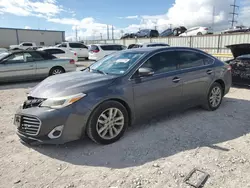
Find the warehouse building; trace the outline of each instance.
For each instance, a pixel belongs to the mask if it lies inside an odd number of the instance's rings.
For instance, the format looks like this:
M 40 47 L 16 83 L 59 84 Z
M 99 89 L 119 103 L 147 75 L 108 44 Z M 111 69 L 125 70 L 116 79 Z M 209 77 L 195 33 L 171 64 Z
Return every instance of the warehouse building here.
M 23 42 L 32 42 L 36 43 L 37 46 L 50 46 L 55 45 L 64 41 L 65 41 L 65 31 L 44 30 L 26 29 L 6 28 L 1 28 L 0 26 L 0 47 L 8 48 L 10 45 L 14 45 L 19 44 Z

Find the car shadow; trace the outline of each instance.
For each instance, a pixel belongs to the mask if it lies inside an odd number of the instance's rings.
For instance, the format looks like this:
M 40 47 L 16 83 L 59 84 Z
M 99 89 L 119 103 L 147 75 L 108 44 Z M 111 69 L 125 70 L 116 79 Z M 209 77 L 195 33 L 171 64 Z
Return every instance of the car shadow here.
M 164 117 L 159 117 L 152 119 L 146 123 L 135 125 L 129 129 L 123 138 L 119 141 L 110 145 L 98 145 L 87 139 L 77 141 L 58 146 L 50 145 L 43 145 L 32 148 L 44 155 L 76 165 L 99 166 L 119 169 L 128 167 L 137 166 L 159 159 L 168 157 L 176 154 L 182 152 L 200 147 L 208 147 L 214 150 L 219 150 L 225 152 L 229 152 L 230 148 L 219 146 L 217 144 L 238 138 L 250 132 L 249 117 L 245 111 L 249 111 L 250 101 L 231 98 L 225 98 L 221 106 L 217 111 L 211 112 L 206 111 L 199 108 L 195 108 L 179 112 L 173 113 Z

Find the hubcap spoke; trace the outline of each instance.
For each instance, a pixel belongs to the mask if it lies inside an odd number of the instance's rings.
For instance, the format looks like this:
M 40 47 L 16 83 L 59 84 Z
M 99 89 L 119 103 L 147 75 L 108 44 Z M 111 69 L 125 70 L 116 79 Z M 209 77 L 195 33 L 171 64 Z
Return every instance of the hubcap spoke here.
M 110 137 L 113 137 L 114 136 L 112 127 L 110 127 L 109 130 Z
M 106 125 L 105 125 L 99 129 L 98 132 L 100 134 L 105 130 L 106 130 L 108 126 Z
M 122 116 L 120 117 L 118 117 L 114 119 L 115 121 L 116 122 L 124 119 Z
M 212 107 L 217 107 L 219 105 L 222 98 L 222 96 L 221 89 L 218 87 L 216 87 L 212 89 L 209 99 L 209 101 Z
M 103 137 L 105 137 L 108 131 L 107 127 L 102 133 L 103 134 L 99 134 Z

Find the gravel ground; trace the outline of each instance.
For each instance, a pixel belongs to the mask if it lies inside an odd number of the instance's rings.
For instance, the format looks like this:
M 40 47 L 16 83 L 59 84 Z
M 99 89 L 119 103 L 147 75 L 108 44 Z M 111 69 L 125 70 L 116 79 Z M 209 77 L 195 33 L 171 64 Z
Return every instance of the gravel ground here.
M 15 133 L 15 128 L 13 124 L 13 115 L 18 105 L 22 103 L 29 88 L 37 83 L 25 83 L 0 86 L 0 120 L 1 124 L 0 137 L 0 187 L 7 188 L 14 187 L 18 188 L 23 187 L 33 188 L 37 187 L 66 188 L 72 187 L 97 188 L 158 188 L 179 187 L 183 188 L 190 187 L 183 182 L 184 177 L 195 167 L 206 172 L 210 175 L 205 185 L 208 188 L 250 188 L 250 123 L 250 89 L 233 88 L 223 101 L 221 108 L 214 112 L 208 112 L 198 108 L 191 109 L 184 112 L 175 113 L 163 118 L 152 119 L 149 123 L 132 126 L 121 140 L 111 145 L 105 146 L 97 145 L 87 139 L 58 146 L 52 145 L 46 145 L 31 147 L 21 144 Z

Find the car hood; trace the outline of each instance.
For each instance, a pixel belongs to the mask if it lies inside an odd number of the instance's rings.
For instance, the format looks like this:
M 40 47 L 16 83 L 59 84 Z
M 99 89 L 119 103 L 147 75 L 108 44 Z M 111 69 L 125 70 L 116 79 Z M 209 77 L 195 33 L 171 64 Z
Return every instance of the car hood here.
M 230 49 L 234 57 L 235 58 L 236 58 L 242 55 L 250 54 L 250 43 L 245 43 L 241 44 L 237 44 L 225 46 Z
M 76 71 L 78 72 L 67 73 L 59 75 L 57 75 L 49 77 L 43 81 L 33 88 L 31 90 L 27 95 L 32 97 L 39 98 L 49 98 L 67 96 L 76 94 L 84 92 L 86 92 L 89 90 L 99 87 L 104 86 L 112 82 L 117 76 L 108 75 L 104 75 L 99 73 L 94 73 L 86 71 Z

